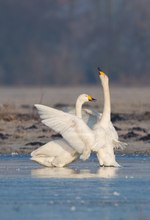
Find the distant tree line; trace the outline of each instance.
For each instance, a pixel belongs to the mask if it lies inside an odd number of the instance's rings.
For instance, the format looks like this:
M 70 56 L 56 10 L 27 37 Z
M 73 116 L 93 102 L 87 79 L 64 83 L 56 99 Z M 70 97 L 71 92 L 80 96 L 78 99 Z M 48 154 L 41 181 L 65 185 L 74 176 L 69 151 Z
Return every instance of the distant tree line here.
M 96 71 L 96 67 L 99 66 L 109 73 L 113 82 L 130 83 L 147 83 L 150 79 L 150 19 L 150 0 L 93 0 L 30 0 L 21 1 L 19 0 L 0 0 L 0 84 L 13 85 L 17 84 L 34 85 L 44 84 L 61 85 L 71 85 L 87 83 L 95 83 L 97 79 Z

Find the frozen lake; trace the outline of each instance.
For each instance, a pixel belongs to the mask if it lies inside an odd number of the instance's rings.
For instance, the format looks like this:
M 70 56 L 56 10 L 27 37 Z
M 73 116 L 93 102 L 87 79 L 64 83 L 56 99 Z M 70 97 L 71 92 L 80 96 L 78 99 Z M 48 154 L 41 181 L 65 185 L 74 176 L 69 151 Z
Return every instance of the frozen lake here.
M 53 219 L 58 220 L 64 219 L 71 220 L 85 219 L 122 220 L 148 220 L 150 215 L 150 156 L 134 156 L 118 155 L 117 160 L 122 167 L 120 168 L 99 168 L 96 158 L 93 156 L 87 161 L 83 162 L 80 160 L 72 164 L 67 168 L 44 168 L 30 160 L 29 155 L 16 155 L 12 156 L 8 155 L 0 155 L 0 220 L 24 220 L 28 219 L 35 220 Z

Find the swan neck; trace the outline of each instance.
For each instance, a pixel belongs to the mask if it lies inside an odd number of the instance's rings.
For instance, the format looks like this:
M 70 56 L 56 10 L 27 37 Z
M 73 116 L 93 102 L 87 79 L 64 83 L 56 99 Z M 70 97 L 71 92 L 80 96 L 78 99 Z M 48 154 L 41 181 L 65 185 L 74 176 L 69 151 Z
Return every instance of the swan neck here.
M 103 112 L 101 120 L 101 122 L 106 122 L 110 121 L 111 110 L 110 97 L 109 85 L 109 81 L 107 82 L 102 84 L 103 88 L 104 98 L 104 105 Z
M 76 106 L 75 110 L 76 114 L 77 117 L 82 118 L 82 108 L 83 102 L 81 100 L 77 99 Z

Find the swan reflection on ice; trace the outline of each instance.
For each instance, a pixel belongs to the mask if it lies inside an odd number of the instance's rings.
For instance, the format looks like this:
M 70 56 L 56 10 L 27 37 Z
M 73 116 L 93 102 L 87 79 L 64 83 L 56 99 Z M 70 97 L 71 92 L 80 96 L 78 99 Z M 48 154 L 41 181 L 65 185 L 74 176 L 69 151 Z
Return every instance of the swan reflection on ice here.
M 32 177 L 41 178 L 70 178 L 74 179 L 91 178 L 113 178 L 117 177 L 117 172 L 119 168 L 109 167 L 102 167 L 97 169 L 96 172 L 92 172 L 88 169 L 80 169 L 82 170 L 77 169 L 73 169 L 65 167 L 61 168 L 55 168 L 43 167 L 45 168 L 33 169 L 31 171 L 31 175 Z

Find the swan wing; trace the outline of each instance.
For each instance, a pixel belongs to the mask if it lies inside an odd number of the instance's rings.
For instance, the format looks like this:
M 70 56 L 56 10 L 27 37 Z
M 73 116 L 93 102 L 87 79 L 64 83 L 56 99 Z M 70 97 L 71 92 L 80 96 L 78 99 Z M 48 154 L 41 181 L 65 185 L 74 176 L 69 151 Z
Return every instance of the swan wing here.
M 101 114 L 97 112 L 90 109 L 82 108 L 82 118 L 87 125 L 91 128 L 93 128 L 94 125 L 98 120 L 99 119 L 101 118 Z M 66 112 L 70 114 L 71 114 L 75 115 L 76 111 L 75 113 L 75 108 L 68 108 L 64 110 Z
M 98 119 L 101 119 L 102 115 L 102 113 L 100 113 L 91 109 L 84 108 L 83 111 L 87 114 L 93 116 L 94 116 Z
M 100 119 L 102 115 L 102 114 L 90 109 L 84 108 L 82 110 L 82 118 L 87 125 L 91 128 L 95 127 L 94 126 Z M 66 108 L 68 109 L 64 109 L 64 111 L 70 114 L 75 115 L 75 108 Z
M 75 116 L 53 108 L 42 105 L 36 104 L 35 106 L 38 110 L 40 116 L 42 120 L 42 123 L 46 125 L 57 132 L 60 133 L 70 146 L 80 154 L 82 155 L 82 159 L 86 159 L 90 156 L 91 148 L 94 143 L 94 137 L 92 132 L 88 126 L 83 122 L 83 120 Z
M 109 129 L 108 132 L 111 136 L 113 144 L 113 148 L 115 149 L 119 149 L 124 150 L 126 148 L 127 144 L 127 143 L 119 141 L 118 138 L 119 140 L 118 134 L 114 126 L 113 127 L 113 123 L 110 121 L 108 129 Z
M 83 114 L 81 115 L 83 115 L 83 119 L 87 124 L 90 128 L 93 128 L 96 123 L 101 119 L 102 115 L 102 114 L 95 111 L 91 109 L 84 108 L 83 110 Z
M 119 149 L 124 150 L 127 146 L 128 144 L 124 142 L 117 140 L 113 140 L 113 148 L 115 149 Z

